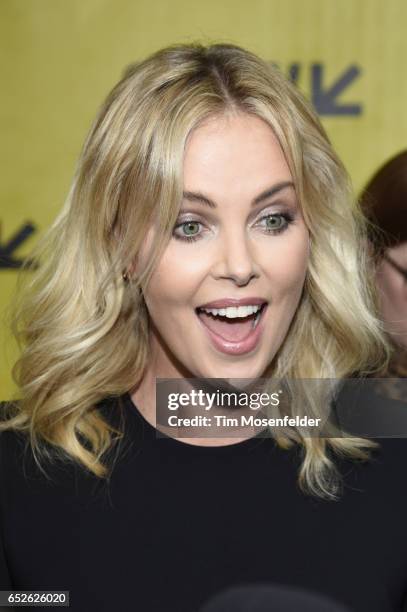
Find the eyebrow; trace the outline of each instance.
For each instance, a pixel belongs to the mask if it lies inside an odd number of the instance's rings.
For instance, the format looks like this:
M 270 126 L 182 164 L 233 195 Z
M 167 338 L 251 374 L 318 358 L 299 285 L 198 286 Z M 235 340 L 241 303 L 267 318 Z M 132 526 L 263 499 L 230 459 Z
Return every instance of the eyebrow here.
M 264 191 L 259 195 L 252 200 L 251 206 L 255 206 L 260 203 L 264 202 L 264 201 L 278 193 L 284 189 L 289 188 L 295 188 L 293 181 L 283 181 L 269 188 Z M 207 206 L 211 208 L 216 208 L 216 203 L 210 199 L 206 196 L 199 192 L 183 191 L 183 199 L 193 202 L 199 203 Z

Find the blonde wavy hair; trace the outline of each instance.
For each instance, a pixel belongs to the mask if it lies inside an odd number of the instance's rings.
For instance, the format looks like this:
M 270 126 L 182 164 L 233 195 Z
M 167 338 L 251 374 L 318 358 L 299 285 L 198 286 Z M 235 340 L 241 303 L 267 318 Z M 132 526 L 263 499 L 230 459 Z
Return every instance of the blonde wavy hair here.
M 316 114 L 297 88 L 274 66 L 235 44 L 193 44 L 170 46 L 129 67 L 105 100 L 86 138 L 66 204 L 30 256 L 38 269 L 20 275 L 9 323 L 22 351 L 12 371 L 19 393 L 9 404 L 0 430 L 12 429 L 26 432 L 37 463 L 50 454 L 45 444 L 67 459 L 78 463 L 96 476 L 107 479 L 111 471 L 102 459 L 105 453 L 124 432 L 106 422 L 97 406 L 107 397 L 118 398 L 141 381 L 148 357 L 149 317 L 141 292 L 172 235 L 181 201 L 183 156 L 187 137 L 198 124 L 210 117 L 231 112 L 248 112 L 266 121 L 277 136 L 290 168 L 312 244 L 303 295 L 287 335 L 273 362 L 273 377 L 301 379 L 343 379 L 351 374 L 374 371 L 388 359 L 388 350 L 374 300 L 372 276 L 365 243 L 365 220 L 354 198 L 347 173 L 333 150 Z M 353 437 L 308 438 L 293 429 L 275 438 L 282 448 L 300 444 L 303 459 L 299 473 L 299 486 L 307 493 L 336 500 L 341 479 L 328 450 L 356 459 L 367 459 L 376 442 Z M 152 222 L 158 233 L 147 267 L 126 283 L 122 272 L 131 268 Z

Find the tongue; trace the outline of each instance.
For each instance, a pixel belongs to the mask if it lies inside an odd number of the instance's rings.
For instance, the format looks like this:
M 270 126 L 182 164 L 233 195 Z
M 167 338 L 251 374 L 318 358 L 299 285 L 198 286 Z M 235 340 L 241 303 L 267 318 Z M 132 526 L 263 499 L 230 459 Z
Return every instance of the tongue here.
M 232 319 L 224 317 L 215 316 L 201 311 L 198 315 L 203 323 L 212 331 L 226 340 L 236 342 L 244 340 L 249 335 L 253 328 L 253 320 L 256 315 L 250 315 L 245 318 L 240 318 Z

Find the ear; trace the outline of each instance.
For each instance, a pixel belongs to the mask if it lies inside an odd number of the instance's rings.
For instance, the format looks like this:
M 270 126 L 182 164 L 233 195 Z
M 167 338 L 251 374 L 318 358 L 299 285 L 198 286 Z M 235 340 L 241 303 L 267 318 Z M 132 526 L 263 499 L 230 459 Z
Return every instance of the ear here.
M 129 280 L 133 280 L 131 279 L 136 275 L 138 268 L 138 257 L 136 256 L 133 260 L 130 265 L 128 265 L 125 271 Z
M 138 268 L 138 257 L 136 256 L 122 271 L 122 275 L 124 280 L 129 281 L 133 280 L 134 276 L 137 274 Z

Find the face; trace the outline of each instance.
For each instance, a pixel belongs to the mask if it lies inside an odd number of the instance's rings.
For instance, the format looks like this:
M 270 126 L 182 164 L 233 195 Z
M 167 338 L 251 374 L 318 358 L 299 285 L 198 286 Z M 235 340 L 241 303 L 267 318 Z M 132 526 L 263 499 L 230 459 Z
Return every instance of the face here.
M 385 258 L 379 264 L 376 275 L 380 304 L 381 311 L 387 330 L 391 335 L 396 343 L 407 348 L 407 279 L 397 267 L 407 271 L 407 241 L 398 246 L 388 249 L 386 254 L 393 264 Z
M 257 378 L 263 375 L 283 342 L 300 300 L 306 273 L 309 245 L 309 237 L 296 196 L 292 177 L 281 148 L 270 127 L 259 118 L 241 114 L 233 116 L 214 118 L 192 131 L 187 142 L 184 159 L 184 196 L 172 237 L 148 285 L 144 289 L 144 296 L 151 320 L 151 355 L 157 377 Z M 140 256 L 141 265 L 155 233 L 152 227 Z

